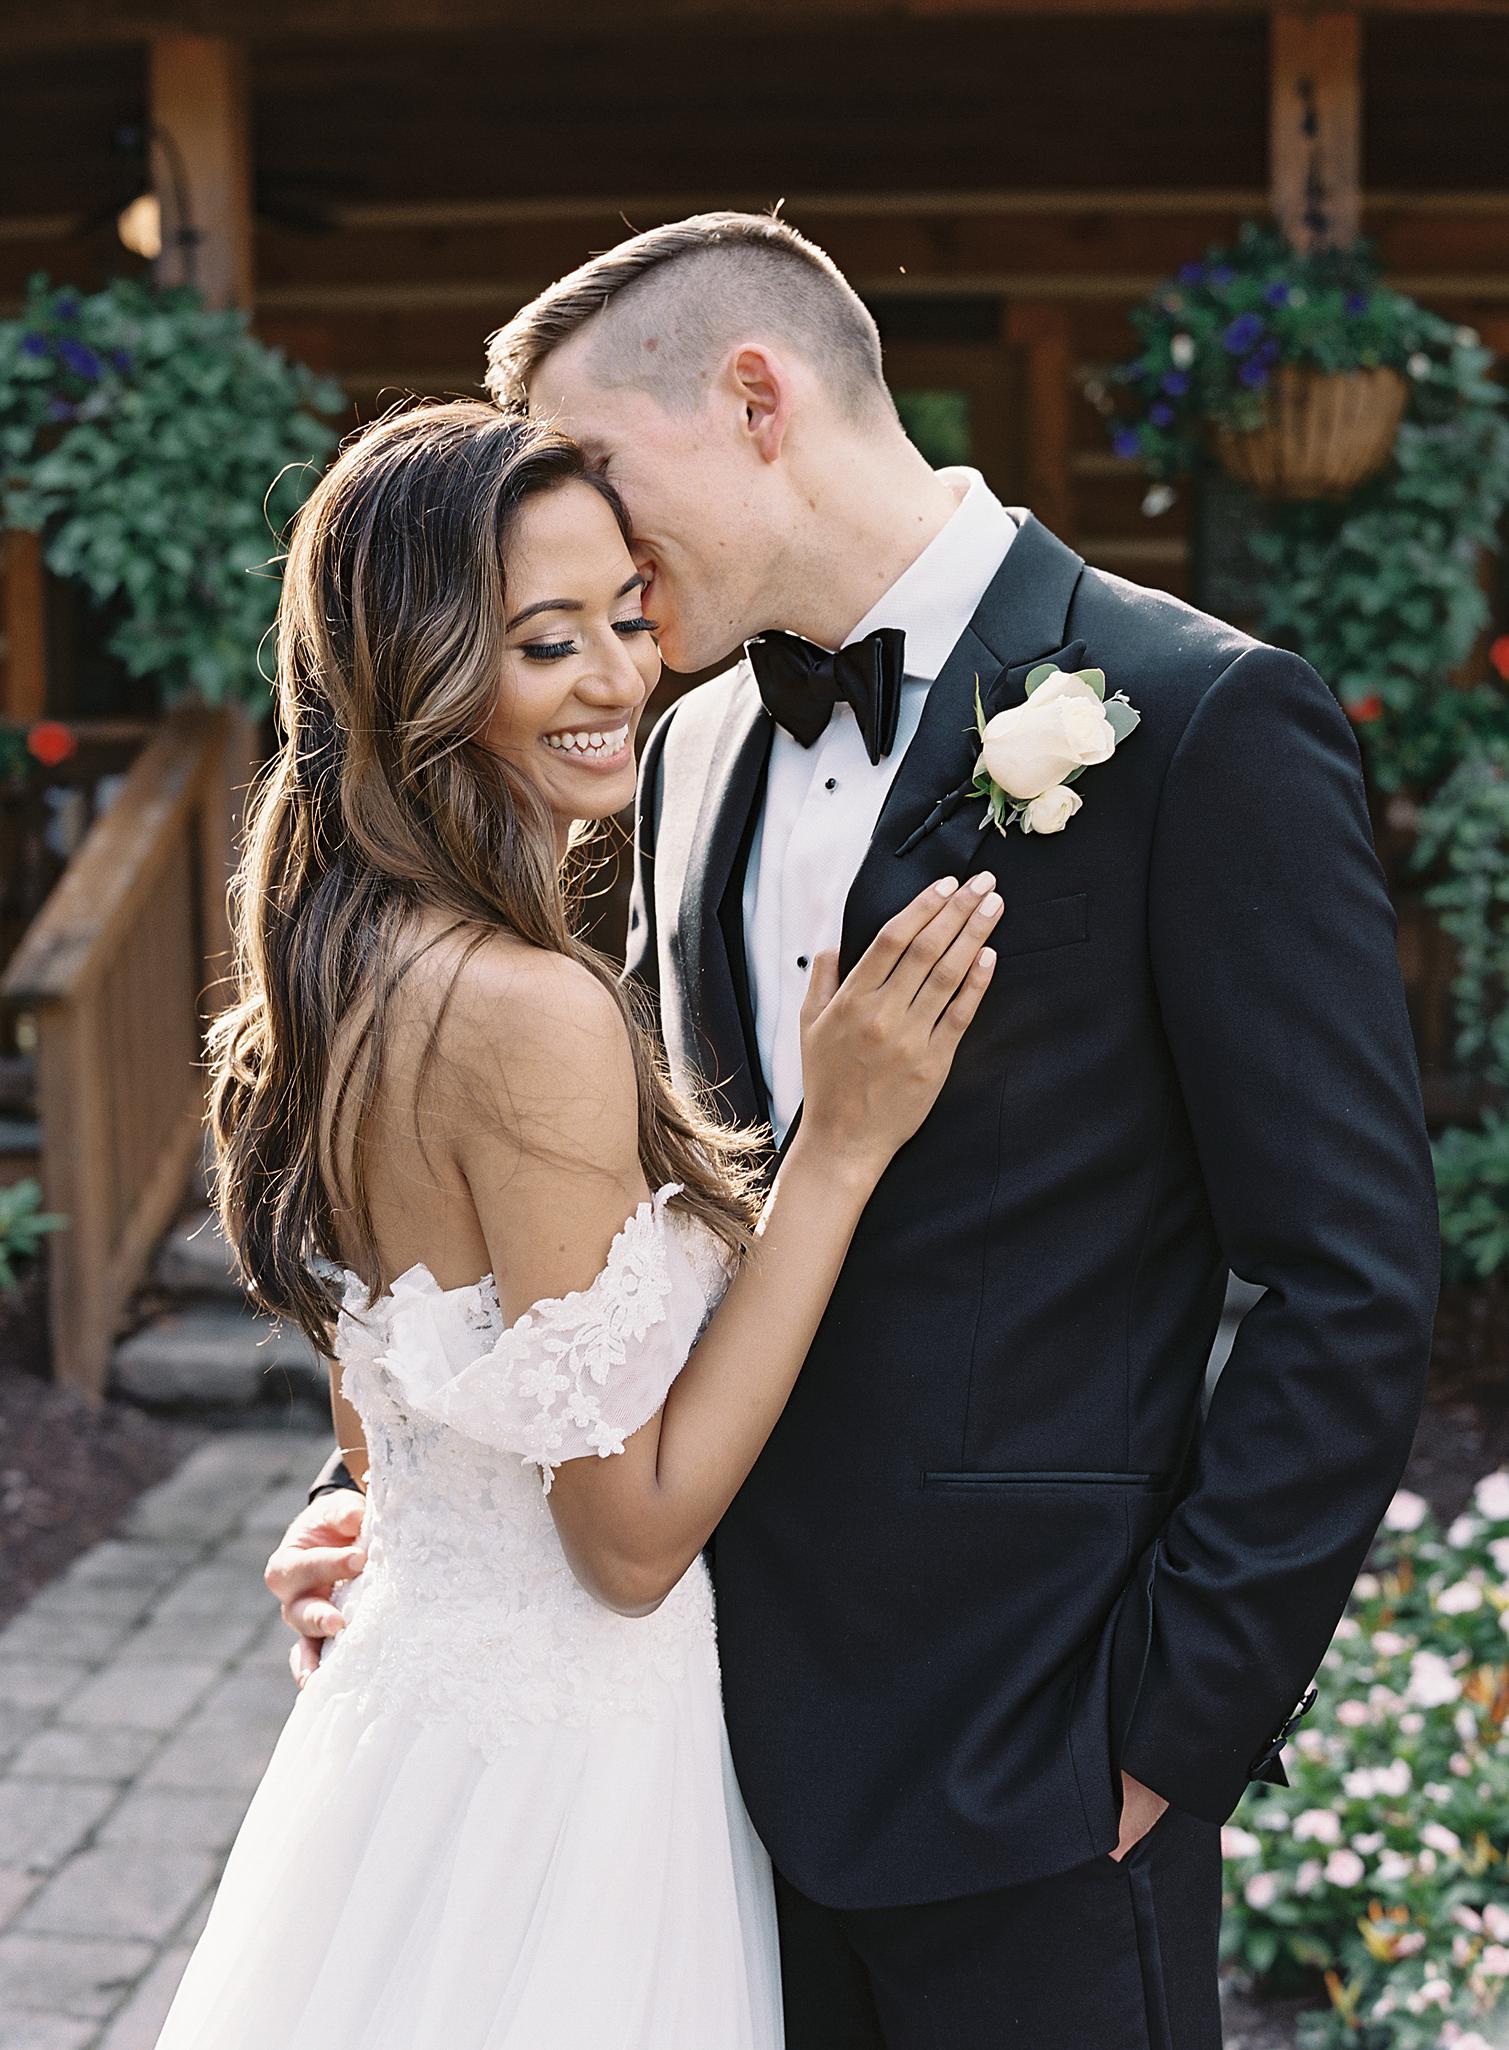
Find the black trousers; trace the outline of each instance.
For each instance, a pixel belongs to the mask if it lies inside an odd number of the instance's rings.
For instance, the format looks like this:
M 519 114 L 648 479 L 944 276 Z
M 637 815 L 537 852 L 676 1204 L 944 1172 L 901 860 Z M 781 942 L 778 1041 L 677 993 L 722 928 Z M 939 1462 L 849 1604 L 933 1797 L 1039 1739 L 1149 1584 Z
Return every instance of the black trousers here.
M 1219 1828 L 1171 1806 L 1120 1862 L 1105 1854 L 1055 1875 L 964 1898 L 909 1907 L 845 1910 L 816 1905 L 776 1875 L 788 2050 L 1114 2050 L 1219 2050 L 1222 2042 L 1217 1969 L 1221 1900 Z

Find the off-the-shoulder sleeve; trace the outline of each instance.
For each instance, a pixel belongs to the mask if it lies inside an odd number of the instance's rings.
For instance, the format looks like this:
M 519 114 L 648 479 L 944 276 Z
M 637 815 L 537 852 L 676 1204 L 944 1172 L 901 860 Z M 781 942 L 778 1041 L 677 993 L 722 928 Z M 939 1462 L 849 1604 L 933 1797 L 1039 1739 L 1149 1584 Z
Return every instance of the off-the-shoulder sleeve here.
M 554 1468 L 569 1459 L 622 1453 L 627 1439 L 655 1415 L 689 1355 L 726 1280 L 728 1267 L 709 1247 L 711 1234 L 666 1206 L 682 1186 L 671 1182 L 641 1204 L 615 1237 L 604 1267 L 587 1288 L 533 1304 L 478 1352 L 475 1318 L 457 1292 L 441 1291 L 422 1267 L 394 1282 L 383 1365 L 410 1410 L 543 1469 L 547 1492 Z

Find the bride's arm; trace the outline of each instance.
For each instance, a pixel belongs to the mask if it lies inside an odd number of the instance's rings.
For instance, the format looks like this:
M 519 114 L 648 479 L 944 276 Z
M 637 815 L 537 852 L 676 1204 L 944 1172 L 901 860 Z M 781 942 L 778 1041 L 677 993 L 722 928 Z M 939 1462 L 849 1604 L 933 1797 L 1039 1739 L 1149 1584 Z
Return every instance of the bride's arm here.
M 649 1612 L 663 1599 L 695 1558 L 755 1461 L 788 1398 L 830 1296 L 859 1216 L 885 1165 L 930 1109 L 989 978 L 993 957 L 980 954 L 999 911 L 999 898 L 929 891 L 891 922 L 839 990 L 833 956 L 819 956 L 803 1016 L 804 1116 L 767 1201 L 753 1247 L 660 1409 L 628 1438 L 621 1457 L 568 1459 L 556 1472 L 550 1501 L 564 1549 L 579 1580 L 603 1602 L 630 1615 Z M 471 1118 L 457 1146 L 509 1322 L 542 1300 L 588 1286 L 602 1268 L 615 1235 L 648 1193 L 639 1164 L 635 1077 L 628 1036 L 614 999 L 582 968 L 554 957 L 513 953 L 492 958 L 455 1008 L 462 1055 L 452 1072 L 472 1076 Z

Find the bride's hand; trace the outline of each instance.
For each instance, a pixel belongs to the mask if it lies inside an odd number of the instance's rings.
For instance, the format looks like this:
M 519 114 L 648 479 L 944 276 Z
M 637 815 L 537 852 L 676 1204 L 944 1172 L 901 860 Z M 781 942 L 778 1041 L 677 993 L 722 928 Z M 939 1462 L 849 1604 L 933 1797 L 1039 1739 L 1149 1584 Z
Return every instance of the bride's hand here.
M 917 1131 L 942 1089 L 957 1047 L 987 988 L 996 957 L 986 943 L 1002 910 L 992 874 L 985 871 L 960 888 L 952 877 L 930 886 L 886 924 L 841 984 L 834 949 L 816 956 L 801 1019 L 804 1101 L 801 1126 L 809 1141 L 819 1140 L 830 1158 L 846 1160 L 877 1178 L 896 1151 Z

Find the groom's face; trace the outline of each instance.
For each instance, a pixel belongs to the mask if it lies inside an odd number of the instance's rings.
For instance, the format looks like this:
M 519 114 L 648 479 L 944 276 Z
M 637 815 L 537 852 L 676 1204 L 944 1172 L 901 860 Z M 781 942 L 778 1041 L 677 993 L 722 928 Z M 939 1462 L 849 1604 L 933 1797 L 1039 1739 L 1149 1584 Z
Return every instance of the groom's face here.
M 750 457 L 735 405 L 715 390 L 697 410 L 670 412 L 641 390 L 600 386 L 589 372 L 585 337 L 578 334 L 547 357 L 530 381 L 530 412 L 550 419 L 579 441 L 594 460 L 603 461 L 630 514 L 635 565 L 648 580 L 643 596 L 645 613 L 657 623 L 660 648 L 669 666 L 685 673 L 709 668 L 764 627 L 761 568 L 768 555 L 764 530 L 770 516 L 769 481 Z

